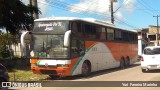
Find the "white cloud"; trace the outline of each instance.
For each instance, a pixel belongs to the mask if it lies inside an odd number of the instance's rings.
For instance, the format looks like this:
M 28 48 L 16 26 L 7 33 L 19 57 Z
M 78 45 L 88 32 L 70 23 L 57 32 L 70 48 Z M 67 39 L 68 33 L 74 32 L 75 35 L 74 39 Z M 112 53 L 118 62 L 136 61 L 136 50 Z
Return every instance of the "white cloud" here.
M 29 0 L 21 0 L 24 4 L 28 5 L 29 4 Z
M 105 18 L 106 21 L 106 18 L 110 17 L 110 8 L 109 10 L 110 4 L 110 0 L 79 0 L 80 2 L 74 4 L 70 4 L 70 12 L 75 13 L 95 14 L 96 13 L 98 15 L 103 15 L 101 16 L 99 17 L 103 19 Z M 123 0 L 123 4 L 118 1 L 120 0 L 116 0 L 119 2 L 114 2 L 114 11 L 116 11 L 116 13 L 113 15 L 117 18 L 121 19 L 125 19 L 124 16 L 124 14 L 128 14 L 128 12 L 133 12 L 135 10 L 135 6 L 134 5 L 136 1 L 137 0 Z M 46 10 L 50 10 L 49 7 L 49 2 L 46 2 L 51 0 L 37 0 L 38 2 L 38 7 L 39 7 L 41 12 L 43 13 L 39 15 L 41 16 L 39 17 L 46 17 L 47 15 L 47 14 Z M 26 5 L 29 4 L 29 0 L 22 0 Z M 120 7 L 121 5 L 121 8 L 117 11 L 115 10 Z M 62 1 L 67 2 L 64 0 L 59 0 L 59 1 L 64 2 Z
M 136 0 L 124 0 L 124 7 L 125 7 L 127 12 L 133 12 L 135 9 L 135 5 L 134 5 L 136 2 Z
M 36 0 L 38 1 L 38 7 L 39 7 L 42 14 L 39 15 L 40 18 L 43 17 L 47 16 L 46 15 L 46 11 L 49 5 L 46 0 L 38 0 L 40 1 Z
M 107 3 L 106 0 L 84 0 L 79 3 L 75 4 L 74 3 L 71 7 L 70 5 L 70 11 L 76 13 L 86 12 L 91 13 L 96 13 L 94 12 L 102 13 L 110 11 L 109 10 L 109 1 L 107 0 Z
M 110 0 L 83 0 L 78 3 L 74 4 L 68 7 L 70 7 L 70 12 L 75 13 L 85 13 L 92 14 L 99 13 L 101 14 L 99 15 L 104 14 L 103 16 L 105 15 L 107 16 L 103 18 L 110 17 Z M 137 0 L 124 0 L 122 6 L 121 6 L 122 5 L 118 2 L 115 2 L 113 3 L 114 7 L 114 11 L 116 11 L 116 14 L 115 12 L 114 16 L 120 19 L 124 19 L 123 14 L 126 14 L 126 12 L 133 12 L 135 8 L 134 5 L 136 1 Z M 120 6 L 122 7 L 117 11 L 115 10 L 118 9 Z M 128 9 L 125 8 L 130 8 Z

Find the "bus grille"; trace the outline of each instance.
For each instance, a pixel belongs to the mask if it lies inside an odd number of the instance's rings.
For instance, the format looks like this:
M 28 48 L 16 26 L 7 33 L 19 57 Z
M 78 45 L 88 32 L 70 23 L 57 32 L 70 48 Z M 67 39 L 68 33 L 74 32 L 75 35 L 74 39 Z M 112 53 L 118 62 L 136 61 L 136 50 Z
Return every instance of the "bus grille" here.
M 39 71 L 43 74 L 56 75 L 58 73 L 54 70 L 41 70 Z

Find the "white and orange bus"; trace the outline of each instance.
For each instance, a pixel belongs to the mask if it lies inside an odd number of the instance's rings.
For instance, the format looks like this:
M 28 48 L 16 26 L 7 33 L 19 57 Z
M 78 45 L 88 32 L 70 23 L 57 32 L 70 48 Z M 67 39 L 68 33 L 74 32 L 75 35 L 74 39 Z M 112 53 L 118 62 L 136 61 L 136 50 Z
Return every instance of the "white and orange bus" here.
M 111 24 L 93 19 L 89 18 L 81 18 L 61 17 L 56 17 L 52 18 L 46 18 L 38 19 L 34 21 L 34 26 L 33 31 L 29 32 L 28 31 L 22 34 L 21 39 L 22 46 L 27 41 L 27 37 L 30 36 L 31 51 L 30 53 L 31 59 L 30 57 L 31 69 L 35 74 L 46 74 L 50 76 L 50 77 L 63 76 L 69 76 L 81 74 L 84 76 L 89 75 L 91 72 L 118 67 L 122 67 L 120 68 L 126 67 L 136 62 L 137 61 L 138 47 L 137 32 L 117 28 L 112 24 Z

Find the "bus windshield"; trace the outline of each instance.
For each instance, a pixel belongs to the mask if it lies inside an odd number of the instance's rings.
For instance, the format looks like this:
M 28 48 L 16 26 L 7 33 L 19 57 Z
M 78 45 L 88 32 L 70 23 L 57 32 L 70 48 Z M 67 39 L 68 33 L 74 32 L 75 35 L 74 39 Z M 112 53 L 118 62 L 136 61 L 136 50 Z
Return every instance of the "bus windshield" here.
M 69 57 L 68 53 L 69 55 L 69 49 L 63 46 L 64 40 L 64 35 L 65 33 L 68 29 L 68 22 L 66 21 L 52 21 L 48 22 L 35 22 L 35 23 L 32 35 L 33 42 L 32 45 L 33 49 L 32 49 L 31 53 L 35 55 L 31 55 L 31 57 L 46 58 L 67 58 Z

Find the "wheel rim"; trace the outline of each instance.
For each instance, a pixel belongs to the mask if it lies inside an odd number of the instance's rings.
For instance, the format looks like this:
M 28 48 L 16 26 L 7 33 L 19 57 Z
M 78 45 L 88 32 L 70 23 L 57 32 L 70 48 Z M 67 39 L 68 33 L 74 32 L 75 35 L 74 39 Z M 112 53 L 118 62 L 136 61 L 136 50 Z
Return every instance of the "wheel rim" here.
M 121 60 L 120 63 L 120 67 L 123 68 L 124 66 L 124 60 Z
M 130 66 L 130 60 L 131 59 L 127 58 L 127 66 Z
M 87 74 L 89 69 L 87 63 L 83 63 L 82 68 L 82 72 L 86 74 L 86 72 Z

